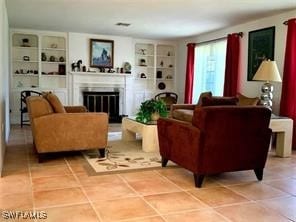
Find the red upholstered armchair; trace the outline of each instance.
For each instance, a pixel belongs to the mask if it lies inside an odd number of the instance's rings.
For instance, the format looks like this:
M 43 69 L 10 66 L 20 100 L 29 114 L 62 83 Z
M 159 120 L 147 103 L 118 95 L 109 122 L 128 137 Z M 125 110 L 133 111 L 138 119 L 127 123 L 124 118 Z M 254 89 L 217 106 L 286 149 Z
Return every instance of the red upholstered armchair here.
M 201 187 L 205 175 L 215 174 L 223 172 L 247 170 L 254 170 L 258 180 L 262 180 L 269 147 L 271 132 L 269 125 L 271 111 L 264 107 L 249 107 L 227 106 L 209 106 L 205 107 L 199 107 L 194 110 L 192 124 L 174 119 L 162 118 L 158 120 L 158 133 L 160 152 L 162 159 L 162 166 L 165 167 L 169 159 L 170 160 L 183 167 L 193 172 L 196 187 Z

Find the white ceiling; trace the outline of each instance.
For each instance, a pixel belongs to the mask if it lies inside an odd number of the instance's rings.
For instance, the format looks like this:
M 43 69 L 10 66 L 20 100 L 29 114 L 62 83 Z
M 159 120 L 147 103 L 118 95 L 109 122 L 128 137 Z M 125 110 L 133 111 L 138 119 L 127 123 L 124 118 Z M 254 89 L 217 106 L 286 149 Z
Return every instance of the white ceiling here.
M 282 12 L 296 8 L 296 0 L 6 0 L 10 27 L 60 31 L 105 34 L 131 36 L 139 38 L 170 39 L 191 36 L 242 23 Z M 132 23 L 129 27 L 114 26 L 119 22 Z

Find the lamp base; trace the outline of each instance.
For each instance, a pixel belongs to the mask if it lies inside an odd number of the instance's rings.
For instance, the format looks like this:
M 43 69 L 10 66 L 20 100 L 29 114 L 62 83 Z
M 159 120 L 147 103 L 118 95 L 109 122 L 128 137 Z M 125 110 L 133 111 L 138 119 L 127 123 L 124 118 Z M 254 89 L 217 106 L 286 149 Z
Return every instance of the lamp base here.
M 272 103 L 273 95 L 272 93 L 274 88 L 272 84 L 268 82 L 267 82 L 263 84 L 261 88 L 261 94 L 260 103 L 265 106 L 271 110 L 272 110 Z

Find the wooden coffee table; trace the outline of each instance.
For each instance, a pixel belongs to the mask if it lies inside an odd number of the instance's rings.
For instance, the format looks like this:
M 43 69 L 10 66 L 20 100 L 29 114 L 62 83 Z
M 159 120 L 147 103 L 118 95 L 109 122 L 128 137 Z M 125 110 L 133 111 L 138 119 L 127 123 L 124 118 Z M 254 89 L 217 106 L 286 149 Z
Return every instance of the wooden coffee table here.
M 152 152 L 157 151 L 159 150 L 158 135 L 156 122 L 152 124 L 146 124 L 138 122 L 134 119 L 129 117 L 126 117 L 122 119 L 122 140 L 127 141 L 132 141 L 136 140 L 136 134 L 139 133 L 142 137 L 142 150 L 146 152 Z

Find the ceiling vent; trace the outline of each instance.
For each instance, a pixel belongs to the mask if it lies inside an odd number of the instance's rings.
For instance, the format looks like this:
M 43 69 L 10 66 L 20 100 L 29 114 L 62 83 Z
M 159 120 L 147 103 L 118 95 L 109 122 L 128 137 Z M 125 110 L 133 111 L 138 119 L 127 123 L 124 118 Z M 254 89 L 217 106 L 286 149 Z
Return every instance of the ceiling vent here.
M 115 24 L 118 26 L 122 26 L 127 27 L 131 25 L 132 24 L 128 23 L 119 22 Z

